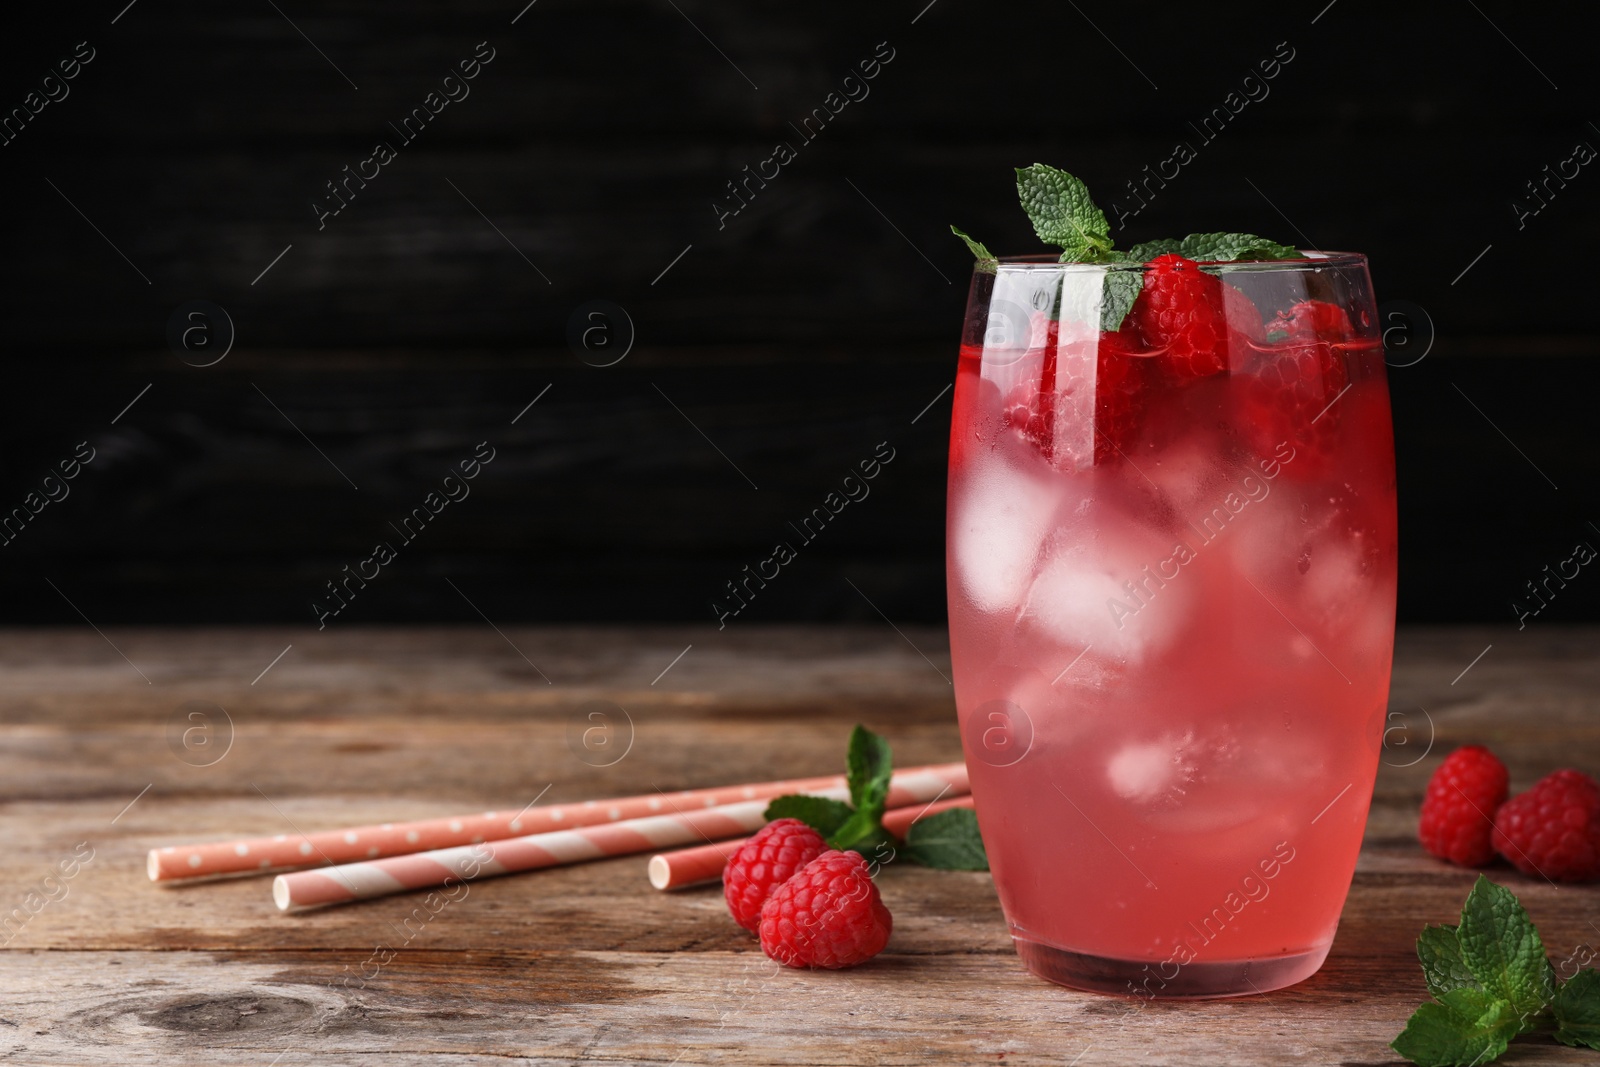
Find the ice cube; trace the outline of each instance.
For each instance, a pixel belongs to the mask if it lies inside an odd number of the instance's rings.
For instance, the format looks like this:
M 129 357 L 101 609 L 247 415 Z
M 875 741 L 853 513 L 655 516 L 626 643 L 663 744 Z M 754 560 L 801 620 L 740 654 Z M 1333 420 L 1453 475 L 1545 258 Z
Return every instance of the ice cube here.
M 1329 628 L 1342 629 L 1354 620 L 1356 611 L 1365 599 L 1364 565 L 1359 545 L 1330 531 L 1309 546 L 1302 585 L 1304 596 L 1316 619 Z
M 1089 655 L 1065 654 L 1051 644 L 1035 651 L 1022 641 L 1012 645 L 1018 659 L 1039 664 L 1036 668 L 1017 670 L 1004 689 L 1006 700 L 1027 718 L 1034 751 L 1043 752 L 1047 747 L 1063 752 L 1084 742 L 1116 715 L 1114 701 L 1107 697 L 1108 688 L 1116 678 L 1115 669 Z
M 1044 561 L 1028 592 L 1020 625 L 1040 631 L 1072 653 L 1088 648 L 1096 660 L 1135 665 L 1147 662 L 1178 639 L 1194 608 L 1197 577 L 1179 572 L 1171 579 L 1162 579 L 1157 572 L 1162 562 L 1171 556 L 1173 546 L 1135 528 L 1119 527 L 1103 516 L 1098 523 L 1091 514 L 1089 528 L 1099 527 L 1099 536 L 1091 540 L 1073 531 L 1065 531 L 1046 549 Z
M 1111 757 L 1107 767 L 1108 779 L 1114 792 L 1121 798 L 1139 803 L 1151 803 L 1180 791 L 1197 771 L 1187 752 L 1193 741 L 1192 732 L 1181 735 L 1168 735 L 1157 741 L 1135 742 L 1125 745 Z
M 975 606 L 985 612 L 1014 613 L 1024 593 L 1041 546 L 1048 533 L 1061 489 L 996 452 L 974 457 L 961 485 L 952 487 L 954 520 L 950 531 L 958 586 Z
M 1108 764 L 1108 779 L 1117 796 L 1140 805 L 1142 817 L 1163 831 L 1184 834 L 1211 833 L 1269 822 L 1284 815 L 1282 798 L 1292 794 L 1307 781 L 1326 775 L 1325 756 L 1312 738 L 1286 730 L 1281 726 L 1282 713 L 1266 706 L 1254 708 L 1233 708 L 1220 712 L 1238 722 L 1212 727 L 1201 733 L 1171 734 L 1155 742 L 1134 742 L 1117 751 Z
M 1231 492 L 1244 496 L 1238 485 L 1239 473 L 1229 471 L 1216 447 L 1197 439 L 1190 439 L 1174 443 L 1140 459 L 1138 468 L 1149 481 L 1135 480 L 1135 485 L 1153 483 L 1160 494 L 1159 503 L 1172 512 L 1170 518 L 1178 524 L 1198 523 Z
M 1373 613 L 1367 610 L 1373 599 L 1369 534 L 1349 528 L 1347 503 L 1322 491 L 1297 491 L 1282 485 L 1275 487 L 1271 498 L 1240 515 L 1233 525 L 1239 534 L 1233 546 L 1233 557 L 1241 572 L 1299 626 L 1315 634 L 1341 635 L 1366 626 Z
M 1327 501 L 1280 481 L 1271 483 L 1268 497 L 1252 503 L 1231 521 L 1220 536 L 1239 571 L 1264 594 L 1276 601 L 1299 584 L 1305 573 L 1314 542 L 1324 536 L 1329 517 Z

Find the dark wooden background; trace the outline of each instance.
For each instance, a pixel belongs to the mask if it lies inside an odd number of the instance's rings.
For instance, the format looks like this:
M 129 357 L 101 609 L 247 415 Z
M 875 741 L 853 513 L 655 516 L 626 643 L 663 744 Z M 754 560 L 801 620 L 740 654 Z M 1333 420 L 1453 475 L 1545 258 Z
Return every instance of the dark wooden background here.
M 896 621 L 943 618 L 942 507 L 949 395 L 970 260 L 945 227 L 954 222 L 1007 253 L 1037 248 L 1012 193 L 1009 167 L 1044 160 L 1076 171 L 1108 202 L 1286 40 L 1296 57 L 1119 238 L 1231 228 L 1371 255 L 1380 298 L 1425 307 L 1437 332 L 1426 360 L 1392 371 L 1400 464 L 1404 619 L 1510 621 L 1512 597 L 1584 539 L 1598 545 L 1594 273 L 1600 162 L 1588 165 L 1520 228 L 1511 201 L 1582 141 L 1600 147 L 1591 38 L 1569 6 L 1479 3 L 982 4 L 967 0 L 721 5 L 698 0 L 545 0 L 496 3 L 102 0 L 11 16 L 0 50 L 0 107 L 9 110 L 84 39 L 97 56 L 0 154 L 5 209 L 0 510 L 12 508 L 84 439 L 97 459 L 0 554 L 0 622 L 82 624 L 135 621 L 312 621 L 311 602 L 484 439 L 498 458 L 340 617 L 341 621 L 498 620 L 710 619 L 709 600 L 886 440 L 897 459 L 738 620 L 877 618 L 846 578 Z M 721 231 L 711 204 L 882 43 L 895 59 Z M 565 339 L 575 308 L 600 298 L 625 307 L 638 333 L 628 357 L 604 369 L 580 362 Z M 227 309 L 238 338 L 220 364 L 190 367 L 165 338 L 175 308 L 203 298 Z M 389 130 L 483 40 L 496 57 L 410 146 Z M 312 203 L 382 138 L 400 155 L 319 233 Z M 1600 618 L 1600 578 L 1582 574 L 1533 622 Z

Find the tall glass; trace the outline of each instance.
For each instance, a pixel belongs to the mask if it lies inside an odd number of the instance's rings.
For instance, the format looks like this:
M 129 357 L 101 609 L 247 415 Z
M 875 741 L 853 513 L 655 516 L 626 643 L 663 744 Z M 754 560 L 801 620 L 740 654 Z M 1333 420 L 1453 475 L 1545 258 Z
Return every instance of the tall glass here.
M 1396 530 L 1393 438 L 1377 315 L 1364 256 L 1308 252 L 1305 259 L 1209 265 L 1178 280 L 1146 278 L 1149 268 L 1061 264 L 1044 257 L 1006 259 L 973 275 L 955 393 L 948 492 L 948 600 L 956 697 L 972 785 L 997 889 L 1023 964 L 1041 977 L 1076 988 L 1143 997 L 1212 997 L 1262 992 L 1304 980 L 1328 954 L 1361 844 L 1383 733 L 1394 633 Z M 1118 294 L 1143 293 L 1114 333 L 1102 311 Z

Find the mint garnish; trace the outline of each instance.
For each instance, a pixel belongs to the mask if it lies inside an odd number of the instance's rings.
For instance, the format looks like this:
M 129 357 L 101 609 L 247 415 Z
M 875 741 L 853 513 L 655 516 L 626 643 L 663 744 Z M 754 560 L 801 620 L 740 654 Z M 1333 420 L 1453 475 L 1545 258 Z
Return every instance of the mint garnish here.
M 858 724 L 852 732 L 847 746 L 847 777 L 852 803 L 858 812 L 870 812 L 880 817 L 886 805 L 887 794 L 892 776 L 892 752 L 887 741 Z
M 1016 169 L 1016 181 L 1019 198 L 1041 240 L 1062 247 L 1062 262 L 1095 262 L 1108 254 L 1113 246 L 1106 217 L 1094 203 L 1085 184 L 1069 173 L 1043 164 Z
M 1513 1038 L 1531 1031 L 1553 1031 L 1555 1038 L 1566 1044 L 1600 1048 L 1600 973 L 1589 967 L 1558 986 L 1539 933 L 1512 892 L 1480 876 L 1466 899 L 1458 926 L 1428 926 L 1418 938 L 1417 950 L 1429 991 L 1436 999 L 1419 1007 L 1390 1047 L 1422 1067 L 1445 1067 L 1484 1064 L 1500 1056 Z
M 1543 1010 L 1553 997 L 1555 976 L 1539 934 L 1521 905 L 1510 891 L 1480 876 L 1463 908 L 1457 934 L 1463 962 L 1485 992 L 1495 999 L 1507 1001 L 1526 1018 Z
M 1018 196 L 1040 239 L 1063 249 L 1060 261 L 1139 266 L 1162 254 L 1175 253 L 1199 262 L 1232 262 L 1241 260 L 1293 258 L 1298 254 L 1296 248 L 1253 235 L 1238 233 L 1194 233 L 1182 239 L 1159 239 L 1139 244 L 1125 252 L 1115 252 L 1105 214 L 1096 206 L 1083 181 L 1058 168 L 1038 163 L 1015 171 Z M 1142 277 L 1137 271 L 1106 271 L 1101 308 L 1101 330 L 1117 331 L 1140 293 Z M 977 260 L 976 270 L 993 273 L 999 262 L 984 245 L 953 226 L 952 231 L 964 241 Z
M 1279 244 L 1251 234 L 1233 233 L 1190 234 L 1179 242 L 1176 251 L 1187 259 L 1208 262 L 1228 262 L 1240 260 L 1289 258 L 1296 255 L 1296 249 L 1292 246 Z
M 1141 263 L 1146 263 L 1160 255 L 1179 252 L 1182 244 L 1180 240 L 1163 238 L 1145 242 L 1136 245 L 1126 253 L 1129 259 Z
M 892 850 L 896 844 L 896 839 L 882 825 L 880 812 L 875 815 L 870 811 L 856 810 L 848 820 L 830 835 L 827 842 L 831 848 L 856 851 L 869 858 L 882 859 L 893 852 L 885 852 L 880 846 L 886 845 Z
M 852 804 L 827 798 L 793 794 L 774 798 L 765 809 L 766 819 L 797 818 L 822 834 L 831 848 L 856 851 L 879 862 L 901 850 L 901 843 L 882 826 L 892 772 L 892 753 L 887 741 L 858 724 L 853 730 L 847 748 L 847 780 Z M 989 869 L 973 811 L 952 808 L 913 825 L 901 854 L 926 866 L 950 869 L 983 870 Z
M 1118 330 L 1142 290 L 1143 276 L 1141 272 L 1129 270 L 1108 270 L 1105 276 L 1101 307 L 1101 329 L 1110 332 Z
M 998 258 L 991 253 L 981 242 L 975 240 L 958 228 L 953 225 L 949 229 L 964 242 L 977 261 L 977 270 L 993 273 L 998 264 Z
M 1585 968 L 1561 985 L 1555 994 L 1552 1007 L 1557 1025 L 1554 1038 L 1569 1046 L 1583 1046 L 1600 1050 L 1600 972 L 1592 968 Z
M 847 803 L 825 797 L 795 794 L 780 796 L 771 801 L 765 811 L 766 818 L 770 821 L 782 818 L 796 818 L 815 829 L 825 837 L 833 835 L 856 813 Z
M 966 808 L 953 808 L 935 814 L 913 823 L 907 834 L 905 854 L 914 861 L 930 867 L 966 870 L 988 870 L 988 862 L 974 811 Z
M 1456 926 L 1427 926 L 1418 938 L 1417 949 L 1429 992 L 1437 998 L 1456 988 L 1481 988 L 1462 958 Z
M 882 843 L 893 844 L 893 839 L 882 826 L 892 771 L 892 754 L 887 741 L 858 724 L 852 732 L 847 746 L 847 780 L 854 809 L 845 822 L 828 835 L 830 847 L 841 849 L 853 849 L 866 855 Z
M 1518 1024 L 1514 1013 L 1506 1001 L 1493 999 L 1480 990 L 1463 987 L 1449 991 L 1439 1002 L 1423 1004 L 1413 1015 L 1404 1031 L 1390 1046 L 1414 1063 L 1439 1067 L 1465 1067 L 1487 1063 L 1501 1055 L 1518 1032 Z

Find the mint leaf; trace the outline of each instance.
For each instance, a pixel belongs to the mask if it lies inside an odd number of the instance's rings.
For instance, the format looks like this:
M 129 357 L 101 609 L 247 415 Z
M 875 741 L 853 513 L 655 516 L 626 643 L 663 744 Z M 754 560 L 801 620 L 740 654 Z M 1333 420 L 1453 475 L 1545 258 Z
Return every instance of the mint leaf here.
M 1420 1006 L 1390 1047 L 1421 1065 L 1481 1064 L 1502 1054 L 1512 1038 L 1532 1030 L 1551 1031 L 1560 1042 L 1600 1049 L 1600 972 L 1587 968 L 1559 988 L 1541 938 L 1522 905 L 1510 891 L 1480 875 L 1466 899 L 1458 926 L 1429 926 L 1419 935 L 1417 949 L 1429 989 L 1438 1000 Z
M 992 272 L 997 268 L 998 260 L 982 243 L 975 240 L 952 224 L 951 231 L 964 242 L 977 261 L 977 269 Z
M 1181 243 L 1178 239 L 1158 239 L 1136 245 L 1128 251 L 1127 256 L 1130 260 L 1143 264 L 1161 255 L 1180 251 Z
M 1418 1007 L 1411 1016 L 1402 1032 L 1389 1045 L 1399 1054 L 1420 1067 L 1438 1067 L 1475 1062 L 1467 1056 L 1468 1049 L 1464 1031 L 1466 1027 L 1450 1010 L 1440 1003 L 1430 1001 Z M 1481 1057 L 1481 1051 L 1472 1055 Z
M 1292 246 L 1279 244 L 1251 234 L 1235 233 L 1203 233 L 1186 236 L 1179 244 L 1177 251 L 1187 259 L 1205 262 L 1227 262 L 1252 259 L 1278 259 L 1295 257 L 1298 251 Z
M 1509 1042 L 1526 1029 L 1527 1022 L 1510 1002 L 1497 998 L 1487 1002 L 1488 1006 L 1474 1022 L 1475 1029 L 1489 1032 L 1501 1039 L 1500 1051 L 1493 1054 L 1498 1056 Z M 1481 991 L 1462 988 L 1449 992 L 1442 1002 L 1448 1007 L 1465 1006 L 1469 1011 L 1473 1006 L 1483 1005 L 1487 1001 Z
M 1489 1062 L 1503 1054 L 1518 1029 L 1518 1019 L 1514 1008 L 1507 1001 L 1491 997 L 1481 990 L 1462 987 L 1448 991 L 1438 1002 L 1425 1003 L 1414 1012 L 1403 1031 L 1389 1046 L 1420 1067 L 1471 1067 Z
M 797 794 L 775 797 L 766 807 L 765 816 L 768 822 L 783 818 L 797 818 L 825 837 L 832 835 L 851 818 L 854 813 L 850 807 L 843 802 L 825 797 Z
M 885 807 L 892 771 L 892 753 L 887 741 L 859 724 L 852 731 L 847 750 L 847 778 L 852 802 L 858 813 L 868 813 L 874 821 L 880 819 Z
M 1557 1028 L 1553 1036 L 1563 1044 L 1600 1050 L 1600 972 L 1592 968 L 1585 968 L 1561 985 L 1555 994 L 1553 1006 Z
M 968 808 L 952 808 L 913 823 L 907 833 L 906 845 L 902 854 L 917 863 L 933 868 L 963 870 L 988 870 L 989 866 L 974 810 Z
M 853 849 L 869 856 L 879 844 L 896 844 L 894 838 L 883 828 L 882 821 L 892 774 L 892 752 L 887 741 L 859 724 L 852 731 L 847 748 L 847 780 L 854 809 L 844 821 L 829 834 L 829 846 L 839 849 Z
M 1104 214 L 1094 203 L 1084 183 L 1067 172 L 1042 164 L 1016 169 L 1018 196 L 1041 241 L 1062 247 L 1062 262 L 1098 260 L 1112 249 L 1108 223 Z
M 1421 962 L 1429 992 L 1436 997 L 1441 997 L 1452 989 L 1464 987 L 1482 989 L 1462 958 L 1456 927 L 1451 925 L 1427 926 L 1417 940 L 1417 953 Z
M 1108 269 L 1105 275 L 1102 299 L 1100 329 L 1107 331 L 1117 331 L 1142 290 L 1144 276 L 1140 271 Z
M 870 811 L 856 810 L 849 819 L 830 835 L 827 842 L 829 847 L 842 850 L 854 850 L 871 859 L 881 843 L 893 847 L 899 844 L 882 825 L 881 814 L 874 816 Z
M 1488 996 L 1510 1002 L 1522 1018 L 1530 1020 L 1546 1008 L 1554 994 L 1554 973 L 1537 930 L 1513 893 L 1480 875 L 1464 904 L 1457 936 L 1463 962 Z

